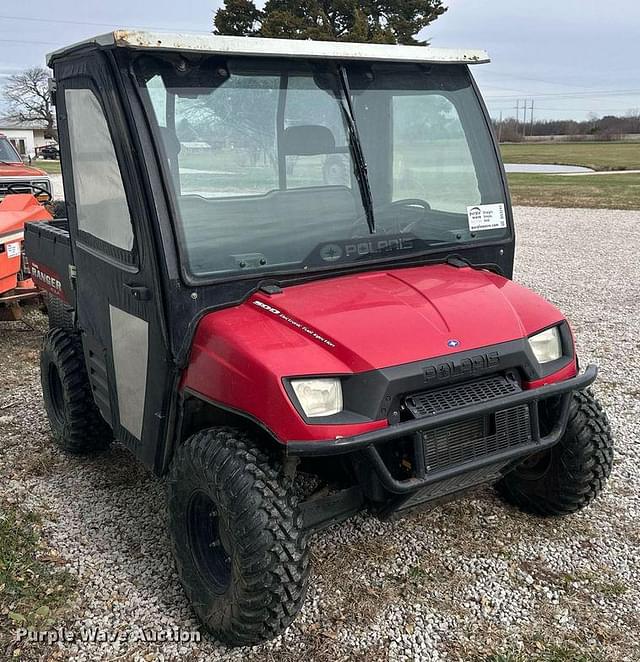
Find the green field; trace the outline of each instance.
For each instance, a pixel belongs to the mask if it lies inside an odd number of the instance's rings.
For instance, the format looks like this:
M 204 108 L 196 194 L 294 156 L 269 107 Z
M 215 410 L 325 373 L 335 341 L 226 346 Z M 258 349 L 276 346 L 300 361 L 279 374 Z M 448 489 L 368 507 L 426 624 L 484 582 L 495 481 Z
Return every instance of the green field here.
M 49 174 L 60 174 L 61 170 L 60 161 L 39 159 L 37 160 L 33 160 L 31 166 L 39 169 Z
M 538 143 L 504 144 L 500 147 L 505 163 L 530 163 L 572 165 L 583 166 L 600 171 L 623 170 L 631 170 L 640 169 L 640 142 L 614 142 L 592 143 Z
M 542 174 L 523 174 L 511 173 L 508 177 L 513 204 L 527 206 L 591 208 L 640 209 L 640 174 L 616 174 L 597 176 L 565 176 Z
M 517 205 L 533 206 L 625 209 L 640 209 L 640 174 L 633 173 L 569 176 L 546 174 L 528 174 L 512 173 L 508 176 L 513 203 Z M 564 143 L 508 144 L 501 146 L 503 157 L 506 163 L 535 163 L 585 166 L 599 171 L 640 170 L 640 143 L 608 142 L 604 143 Z

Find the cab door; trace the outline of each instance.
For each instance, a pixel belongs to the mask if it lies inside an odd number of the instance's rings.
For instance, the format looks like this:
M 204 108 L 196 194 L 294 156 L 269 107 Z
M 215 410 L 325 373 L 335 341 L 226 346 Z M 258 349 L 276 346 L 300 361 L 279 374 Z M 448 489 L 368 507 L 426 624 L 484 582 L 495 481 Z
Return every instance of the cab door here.
M 170 362 L 163 322 L 163 299 L 158 277 L 140 168 L 134 152 L 123 105 L 102 54 L 96 54 L 78 61 L 56 66 L 58 85 L 56 95 L 62 153 L 63 175 L 74 258 L 78 326 L 81 331 L 86 362 L 94 398 L 103 416 L 112 426 L 115 437 L 125 443 L 148 466 L 154 466 L 165 431 L 165 406 Z

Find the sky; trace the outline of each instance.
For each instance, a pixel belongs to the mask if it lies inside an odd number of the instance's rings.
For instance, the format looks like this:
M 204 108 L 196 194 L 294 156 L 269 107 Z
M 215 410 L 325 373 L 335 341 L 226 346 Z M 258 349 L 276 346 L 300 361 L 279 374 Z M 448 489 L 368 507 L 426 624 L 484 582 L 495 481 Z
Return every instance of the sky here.
M 485 48 L 492 58 L 492 64 L 475 66 L 473 70 L 493 117 L 515 117 L 518 101 L 521 120 L 525 98 L 528 109 L 533 101 L 535 119 L 586 119 L 591 115 L 640 113 L 640 38 L 640 1 L 634 0 L 444 0 L 450 10 L 419 35 L 438 47 Z M 0 6 L 0 86 L 8 76 L 30 66 L 44 64 L 46 52 L 116 27 L 134 27 L 172 31 L 211 31 L 213 13 L 222 3 L 215 0 L 190 0 L 186 2 L 164 2 L 156 0 L 111 0 L 107 2 L 92 0 L 32 0 L 25 4 L 3 2 Z

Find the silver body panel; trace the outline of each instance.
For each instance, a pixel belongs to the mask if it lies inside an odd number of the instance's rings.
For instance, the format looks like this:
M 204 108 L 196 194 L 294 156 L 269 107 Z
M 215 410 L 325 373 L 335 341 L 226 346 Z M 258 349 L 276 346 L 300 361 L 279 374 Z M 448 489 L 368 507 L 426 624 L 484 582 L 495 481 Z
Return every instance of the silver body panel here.
M 120 424 L 137 439 L 141 440 L 145 405 L 148 361 L 149 330 L 147 322 L 110 304 L 109 308 L 111 328 L 112 350 L 115 374 Z

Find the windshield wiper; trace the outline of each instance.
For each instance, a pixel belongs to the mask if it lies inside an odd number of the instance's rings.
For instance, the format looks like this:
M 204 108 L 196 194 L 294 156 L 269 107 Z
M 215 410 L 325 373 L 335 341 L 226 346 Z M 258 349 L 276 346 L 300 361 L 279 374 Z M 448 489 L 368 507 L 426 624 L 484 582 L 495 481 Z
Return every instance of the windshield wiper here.
M 375 234 L 375 222 L 372 196 L 368 178 L 367 166 L 358 132 L 351 100 L 351 91 L 345 66 L 339 66 L 338 71 L 342 89 L 339 99 L 347 125 L 349 134 L 349 141 L 357 179 L 368 226 L 371 234 Z
M 499 274 L 497 275 L 505 276 L 502 267 L 495 263 L 475 263 L 466 258 L 456 254 L 451 254 L 446 256 L 444 261 L 448 264 L 457 268 L 470 267 L 474 269 L 486 270 Z
M 2 160 L 0 160 L 0 163 L 4 165 L 13 166 L 20 166 L 21 164 L 17 162 L 9 162 Z

